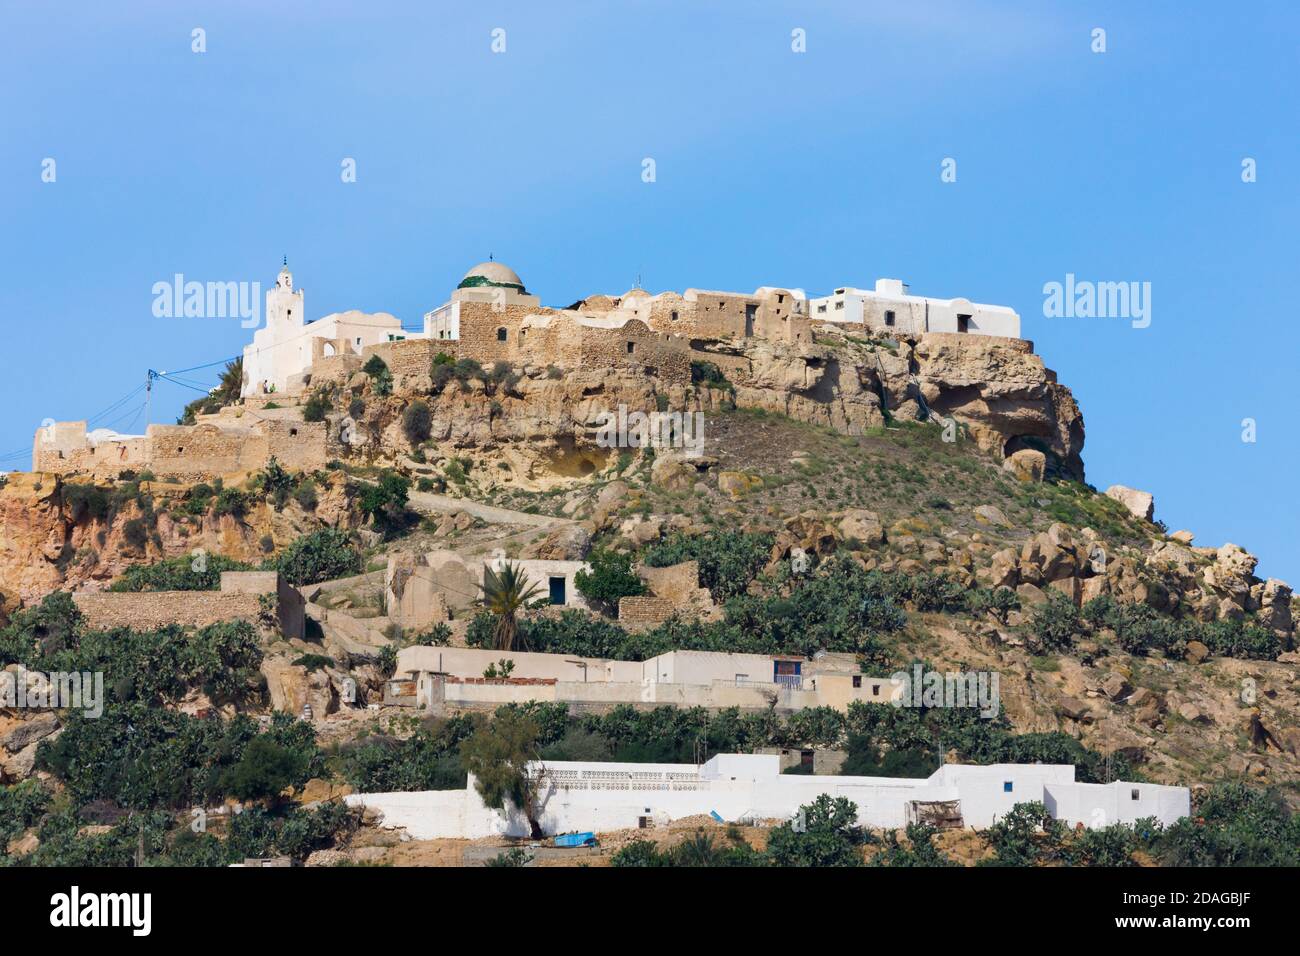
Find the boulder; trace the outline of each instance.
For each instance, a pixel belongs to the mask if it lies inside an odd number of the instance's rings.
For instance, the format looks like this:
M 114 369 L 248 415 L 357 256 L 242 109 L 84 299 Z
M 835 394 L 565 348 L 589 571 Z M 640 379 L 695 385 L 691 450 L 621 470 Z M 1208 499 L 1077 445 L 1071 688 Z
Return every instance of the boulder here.
M 1210 651 L 1207 645 L 1198 640 L 1192 640 L 1187 642 L 1185 653 L 1188 661 L 1197 664 L 1201 663 L 1210 656 Z
M 679 456 L 667 455 L 658 455 L 651 466 L 651 483 L 668 491 L 689 491 L 693 489 L 698 477 L 697 468 L 689 461 Z
M 596 497 L 596 507 L 609 509 L 615 508 L 623 502 L 627 497 L 629 489 L 627 483 L 621 480 L 616 480 L 607 484 Z M 654 464 L 659 465 L 658 458 Z
M 1032 584 L 1022 583 L 1015 589 L 1022 605 L 1026 607 L 1032 605 L 1044 604 L 1048 599 L 1046 594 L 1038 587 Z
M 6 853 L 13 857 L 25 857 L 39 849 L 40 841 L 35 832 L 28 832 L 11 839 L 6 847 Z
M 718 489 L 735 500 L 764 485 L 760 477 L 742 472 L 732 471 L 721 471 L 718 476 Z
M 1154 513 L 1154 498 L 1150 493 L 1120 485 L 1113 485 L 1106 489 L 1105 495 L 1123 505 L 1134 516 L 1142 520 L 1151 521 Z
M 884 529 L 877 513 L 864 509 L 850 509 L 844 513 L 838 524 L 838 530 L 845 540 L 855 539 L 866 546 L 873 547 L 883 544 L 885 539 Z
M 1113 701 L 1118 700 L 1127 694 L 1130 689 L 1128 683 L 1122 675 L 1112 673 L 1101 683 L 1101 689 L 1107 698 Z
M 661 518 L 654 517 L 632 523 L 630 529 L 625 526 L 624 535 L 634 544 L 641 548 L 660 539 L 663 532 L 663 522 Z
M 584 560 L 591 549 L 591 534 L 579 524 L 565 524 L 554 529 L 540 539 L 525 546 L 520 553 L 521 559 L 560 560 Z
M 1081 722 L 1090 722 L 1092 718 L 1092 713 L 1087 704 L 1073 697 L 1060 697 L 1056 705 L 1056 709 L 1059 714 L 1073 720 Z
M 1002 586 L 1015 587 L 1019 582 L 1019 554 L 1014 548 L 1007 548 L 994 553 L 991 558 L 988 577 L 990 587 L 996 588 Z
M 1046 456 L 1043 452 L 1033 449 L 1021 449 L 1004 459 L 1003 468 L 1019 480 L 1023 482 L 1042 482 L 1045 473 L 1047 461 Z
M 1194 542 L 1194 537 L 1193 533 L 1187 530 L 1177 530 L 1168 536 L 1173 540 L 1184 545 L 1190 545 Z
M 338 697 L 329 674 L 323 669 L 319 668 L 309 672 L 305 666 L 291 664 L 286 657 L 270 656 L 263 659 L 260 669 L 266 680 L 272 708 L 298 716 L 302 713 L 304 705 L 309 703 L 314 718 L 318 719 L 338 709 Z
M 38 713 L 30 719 L 24 721 L 0 739 L 0 743 L 9 753 L 14 754 L 54 733 L 59 727 L 58 717 L 53 713 L 47 711 Z
M 974 516 L 980 523 L 998 527 L 1011 527 L 1012 523 L 1001 509 L 993 505 L 981 505 L 973 509 Z

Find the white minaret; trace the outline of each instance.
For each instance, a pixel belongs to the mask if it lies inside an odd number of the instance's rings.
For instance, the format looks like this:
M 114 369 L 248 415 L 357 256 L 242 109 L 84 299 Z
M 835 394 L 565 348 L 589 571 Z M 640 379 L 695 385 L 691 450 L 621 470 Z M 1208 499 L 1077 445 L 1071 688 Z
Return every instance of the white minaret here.
M 294 290 L 292 273 L 288 270 L 286 257 L 285 263 L 278 275 L 275 286 L 266 293 L 266 327 L 273 330 L 292 329 L 299 328 L 305 324 L 304 295 L 303 290 Z
M 253 334 L 253 342 L 243 350 L 244 384 L 240 394 L 251 395 L 284 390 L 288 376 L 309 365 L 310 344 L 302 338 L 302 329 L 307 324 L 303 290 L 293 288 L 293 277 L 287 266 L 287 257 L 273 287 L 265 293 L 265 323 Z

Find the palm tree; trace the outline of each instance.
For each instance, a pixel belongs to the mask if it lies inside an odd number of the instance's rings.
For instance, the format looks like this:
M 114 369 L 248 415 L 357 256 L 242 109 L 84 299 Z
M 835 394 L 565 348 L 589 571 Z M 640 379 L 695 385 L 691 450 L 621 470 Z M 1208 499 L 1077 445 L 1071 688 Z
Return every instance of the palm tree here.
M 537 585 L 531 584 L 518 565 L 505 562 L 500 571 L 495 571 L 490 567 L 485 568 L 484 581 L 482 585 L 484 607 L 497 618 L 494 634 L 494 649 L 502 651 L 513 651 L 518 639 L 518 629 L 516 613 L 539 595 L 540 589 Z

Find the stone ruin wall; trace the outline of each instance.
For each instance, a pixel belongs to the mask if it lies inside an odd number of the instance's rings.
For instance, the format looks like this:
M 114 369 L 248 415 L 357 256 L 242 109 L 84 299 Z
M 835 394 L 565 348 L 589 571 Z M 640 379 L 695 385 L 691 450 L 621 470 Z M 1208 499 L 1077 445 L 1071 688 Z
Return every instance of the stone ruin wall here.
M 275 595 L 276 615 L 282 634 L 291 638 L 302 638 L 305 630 L 305 603 L 300 593 L 274 571 L 252 571 L 248 572 L 222 572 L 220 591 L 80 592 L 72 595 L 75 604 L 91 628 L 105 630 L 119 627 L 140 630 L 158 629 L 172 624 L 199 628 L 223 622 L 241 620 L 260 626 L 262 599 L 264 595 Z
M 581 341 L 580 363 L 582 367 L 639 369 L 656 376 L 664 383 L 670 385 L 684 385 L 690 383 L 690 358 L 685 342 L 678 338 L 664 333 L 655 333 L 639 320 L 629 320 L 623 327 L 616 329 L 601 329 L 579 326 Z
M 434 357 L 441 352 L 457 358 L 457 350 L 445 348 L 455 342 L 424 339 L 406 339 L 364 347 L 361 368 L 371 355 L 376 355 L 385 363 L 393 377 L 393 391 L 400 394 L 427 393 L 432 387 L 431 370 Z M 315 380 L 313 365 L 313 381 Z
M 80 448 L 67 436 L 54 447 L 42 442 L 38 433 L 33 455 L 33 471 L 62 475 L 83 474 L 102 479 L 117 478 L 123 470 L 150 470 L 157 476 L 191 481 L 258 470 L 274 455 L 286 468 L 309 470 L 322 469 L 329 459 L 326 424 L 266 418 L 248 426 L 224 427 L 205 421 L 193 426 L 171 425 L 150 425 L 146 436 L 122 442 L 102 442 L 92 447 L 82 431 Z
M 173 624 L 195 627 L 203 627 L 224 621 L 243 620 L 257 623 L 260 607 L 259 595 L 255 594 L 207 591 L 159 592 L 104 592 L 73 593 L 73 600 L 92 629 L 131 628 L 137 630 L 151 630 Z

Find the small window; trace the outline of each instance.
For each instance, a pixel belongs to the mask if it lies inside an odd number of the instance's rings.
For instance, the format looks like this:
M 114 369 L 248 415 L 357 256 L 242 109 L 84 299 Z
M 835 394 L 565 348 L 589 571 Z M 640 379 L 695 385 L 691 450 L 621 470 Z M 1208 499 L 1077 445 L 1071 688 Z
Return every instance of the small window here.
M 844 302 L 841 300 L 835 301 L 835 310 L 843 310 L 844 306 Z
M 824 313 L 828 310 L 825 304 L 820 304 L 818 307 L 818 313 Z
M 852 680 L 852 686 L 856 689 L 861 688 L 862 684 L 862 680 L 861 675 L 853 675 Z
M 497 340 L 500 342 L 505 342 L 507 339 L 507 330 L 503 327 L 497 329 Z
M 635 350 L 635 342 L 630 341 L 626 343 L 626 350 L 628 354 L 634 354 Z
M 1003 786 L 1003 791 L 1007 793 L 1013 792 L 1013 781 L 1004 781 Z
M 679 315 L 677 311 L 671 311 L 670 318 L 672 322 L 678 321 Z
M 295 427 L 290 429 L 289 433 L 291 437 L 297 436 L 298 432 L 297 428 Z
M 782 294 L 778 294 L 778 303 L 783 303 L 784 301 L 784 295 Z
M 553 576 L 549 578 L 549 596 L 550 604 L 554 606 L 561 606 L 566 604 L 566 579 L 562 576 Z
M 877 698 L 880 694 L 880 684 L 872 684 L 872 696 Z
M 355 345 L 360 346 L 362 341 L 361 337 L 357 336 L 355 340 Z
M 1139 793 L 1139 789 L 1135 788 L 1131 790 L 1131 800 L 1137 801 L 1140 797 Z
M 891 310 L 887 310 L 885 313 L 885 325 L 891 327 L 895 325 L 895 312 Z
M 957 331 L 960 333 L 968 333 L 971 316 L 964 314 L 959 314 L 957 317 Z
M 183 446 L 178 446 L 177 450 L 177 454 L 181 454 L 184 451 Z

